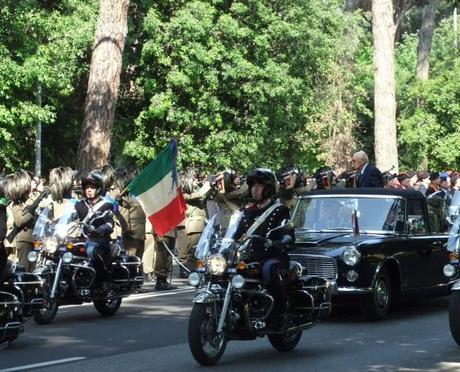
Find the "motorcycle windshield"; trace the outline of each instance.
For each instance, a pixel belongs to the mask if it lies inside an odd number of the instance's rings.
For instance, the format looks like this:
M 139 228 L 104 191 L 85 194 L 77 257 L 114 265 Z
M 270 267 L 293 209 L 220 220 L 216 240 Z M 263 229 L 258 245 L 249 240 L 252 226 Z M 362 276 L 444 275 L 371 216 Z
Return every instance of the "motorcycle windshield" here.
M 218 252 L 222 253 L 230 249 L 231 249 L 235 242 L 234 238 L 241 220 L 243 215 L 242 211 L 237 210 L 232 213 L 232 215 L 230 219 L 229 225 L 223 238 Z
M 202 233 L 195 250 L 195 257 L 199 260 L 204 260 L 209 254 L 211 247 L 212 239 L 214 235 L 216 229 L 217 223 L 220 219 L 218 214 L 214 214 L 207 222 L 206 226 Z
M 449 207 L 448 212 L 449 216 L 448 217 L 451 223 L 454 222 L 450 230 L 449 235 L 447 247 L 448 251 L 454 252 L 459 252 L 460 244 L 459 238 L 460 220 L 458 216 L 460 212 L 460 191 L 455 191 L 454 195 L 452 196 L 452 200 Z
M 79 221 L 75 206 L 71 201 L 66 200 L 62 203 L 53 203 L 52 206 L 44 208 L 40 214 L 34 227 L 33 233 L 36 240 L 46 237 L 55 236 L 60 240 L 65 240 L 66 237 L 70 235 L 75 235 L 79 234 Z

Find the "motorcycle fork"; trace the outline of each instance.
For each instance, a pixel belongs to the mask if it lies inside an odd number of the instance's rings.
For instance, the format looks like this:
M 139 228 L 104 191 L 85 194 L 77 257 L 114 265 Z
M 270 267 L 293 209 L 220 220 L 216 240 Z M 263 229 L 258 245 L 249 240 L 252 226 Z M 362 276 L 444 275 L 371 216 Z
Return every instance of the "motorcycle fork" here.
M 59 261 L 55 275 L 53 284 L 50 296 L 50 299 L 54 299 L 60 279 L 62 268 L 62 263 L 63 265 L 62 257 Z
M 228 309 L 230 303 L 231 295 L 231 291 L 232 287 L 230 282 L 229 282 L 226 290 L 223 304 L 217 328 L 217 333 L 221 333 L 222 332 Z

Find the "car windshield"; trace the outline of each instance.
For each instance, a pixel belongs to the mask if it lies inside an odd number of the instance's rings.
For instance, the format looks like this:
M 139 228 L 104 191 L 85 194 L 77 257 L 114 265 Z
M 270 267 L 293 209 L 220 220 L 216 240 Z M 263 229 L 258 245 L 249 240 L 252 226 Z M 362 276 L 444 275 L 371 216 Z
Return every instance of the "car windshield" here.
M 404 218 L 405 212 L 403 199 L 397 197 L 339 196 L 333 196 L 329 195 L 320 197 L 316 196 L 300 198 L 295 208 L 292 220 L 296 229 L 302 229 L 312 231 L 324 232 L 331 231 L 352 231 L 353 227 L 353 216 L 356 215 L 360 232 L 380 232 L 391 233 L 404 231 Z

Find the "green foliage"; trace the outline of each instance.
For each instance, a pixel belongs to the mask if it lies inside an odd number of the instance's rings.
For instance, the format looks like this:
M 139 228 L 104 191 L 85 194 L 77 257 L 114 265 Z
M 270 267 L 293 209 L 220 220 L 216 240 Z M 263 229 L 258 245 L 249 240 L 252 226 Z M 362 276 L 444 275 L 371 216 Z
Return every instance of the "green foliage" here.
M 412 169 L 416 163 L 419 169 L 458 169 L 460 165 L 460 156 L 457 149 L 460 144 L 460 87 L 459 83 L 460 69 L 460 61 L 458 53 L 453 48 L 452 18 L 446 18 L 436 30 L 433 39 L 433 46 L 430 61 L 430 79 L 425 82 L 416 81 L 415 73 L 417 54 L 417 35 L 408 35 L 399 49 L 398 56 L 398 95 L 400 107 L 399 121 L 399 134 L 401 168 Z
M 38 1 L 26 0 L 18 2 L 14 0 L 4 0 L 0 8 L 0 129 L 0 171 L 10 171 L 20 167 L 32 169 L 34 157 L 35 126 L 39 121 L 45 126 L 43 142 L 46 149 L 44 153 L 44 163 L 47 168 L 61 164 L 74 164 L 75 154 L 80 122 L 74 108 L 65 105 L 76 102 L 74 97 L 82 93 L 76 90 L 79 86 L 79 82 L 87 73 L 88 52 L 93 38 L 95 19 L 95 9 L 94 2 L 89 0 Z M 62 141 L 68 134 L 72 135 L 71 141 Z M 38 101 L 39 88 L 41 88 L 41 105 Z M 75 116 L 69 116 L 67 112 L 74 112 Z
M 142 52 L 141 71 L 137 84 L 147 104 L 136 119 L 136 138 L 126 144 L 124 152 L 142 164 L 150 160 L 173 136 L 178 139 L 182 165 L 194 165 L 209 170 L 231 166 L 244 170 L 259 164 L 276 168 L 289 163 L 305 164 L 319 161 L 314 146 L 326 133 L 305 133 L 312 117 L 319 118 L 327 105 L 316 107 L 311 104 L 321 102 L 318 87 L 324 88 L 331 85 L 330 75 L 337 72 L 339 62 L 337 46 L 343 44 L 345 21 L 339 6 L 340 0 L 326 3 L 322 1 L 249 1 L 183 1 L 172 10 L 172 3 L 158 2 L 150 9 L 144 23 L 146 39 Z

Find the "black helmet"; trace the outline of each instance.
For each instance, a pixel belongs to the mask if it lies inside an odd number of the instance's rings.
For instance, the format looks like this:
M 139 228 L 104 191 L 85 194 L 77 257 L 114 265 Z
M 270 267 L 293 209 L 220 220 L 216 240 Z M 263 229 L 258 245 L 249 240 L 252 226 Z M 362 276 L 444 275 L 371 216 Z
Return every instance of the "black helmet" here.
M 249 173 L 246 180 L 249 190 L 248 190 L 251 197 L 252 197 L 251 190 L 252 186 L 256 183 L 262 184 L 266 186 L 263 193 L 263 197 L 266 199 L 273 197 L 276 193 L 276 187 L 277 181 L 276 177 L 272 171 L 268 169 L 264 168 L 256 168 Z
M 101 192 L 103 182 L 102 179 L 103 178 L 101 172 L 98 170 L 94 170 L 89 172 L 86 176 L 82 178 L 81 183 L 83 190 L 85 189 L 87 185 L 91 185 L 95 186 L 96 190 L 96 193 L 99 195 Z
M 316 171 L 314 175 L 316 182 L 317 187 L 315 187 L 319 190 L 324 189 L 330 189 L 332 188 L 333 178 L 333 171 L 331 167 L 327 166 L 323 166 Z

